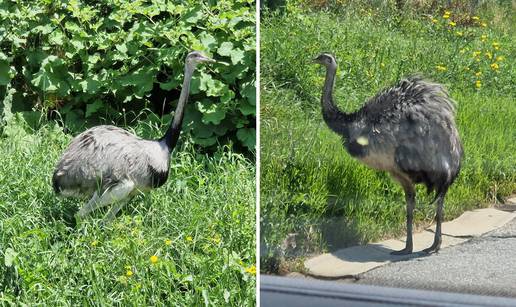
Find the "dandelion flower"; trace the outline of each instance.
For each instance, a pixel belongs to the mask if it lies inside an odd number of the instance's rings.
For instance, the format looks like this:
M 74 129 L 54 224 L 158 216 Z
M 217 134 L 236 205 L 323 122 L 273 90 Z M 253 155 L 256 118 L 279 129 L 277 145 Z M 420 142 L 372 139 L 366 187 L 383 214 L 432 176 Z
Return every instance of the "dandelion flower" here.
M 481 53 L 481 51 L 474 51 L 473 54 L 474 57 L 478 57 Z
M 246 272 L 250 274 L 255 275 L 256 273 L 256 267 L 253 265 L 245 269 Z
M 496 61 L 503 61 L 504 59 L 504 57 L 502 56 L 497 56 L 496 59 Z
M 500 46 L 501 45 L 497 42 L 493 42 L 492 45 L 495 50 L 499 50 Z
M 487 58 L 492 59 L 493 56 L 491 52 L 486 52 L 485 54 Z
M 492 63 L 490 66 L 492 70 L 497 71 L 499 69 L 499 65 L 496 63 Z
M 449 21 L 449 25 L 452 27 L 456 26 L 456 23 L 452 21 Z
M 168 239 L 167 239 L 164 241 L 165 245 L 170 246 L 172 244 L 172 240 Z
M 193 241 L 193 238 L 191 236 L 187 236 L 186 239 L 186 241 L 190 241 L 189 242 Z
M 473 20 L 478 21 L 481 19 L 477 16 L 473 16 L 472 19 Z
M 487 27 L 487 24 L 484 22 L 482 22 L 481 25 L 483 27 Z
M 481 41 L 483 42 L 487 40 L 487 35 L 483 34 L 485 35 L 481 35 Z
M 444 66 L 440 65 L 436 65 L 436 69 L 439 71 L 445 71 L 448 69 Z
M 158 256 L 154 255 L 153 254 L 150 258 L 151 263 L 156 264 L 158 261 Z
M 475 76 L 478 77 L 482 75 L 482 73 L 483 72 L 479 71 L 475 73 Z
M 446 19 L 450 18 L 451 12 L 447 11 L 446 10 L 443 16 L 444 19 Z
M 130 270 L 127 270 L 126 275 L 127 277 L 131 277 L 133 274 L 134 273 Z
M 217 234 L 211 239 L 214 243 L 219 244 L 221 242 L 221 238 L 219 234 Z
M 435 18 L 433 18 L 432 17 L 431 22 L 435 24 L 436 23 L 439 21 Z
M 475 86 L 477 89 L 481 88 L 482 84 L 480 80 L 476 80 L 475 85 Z
M 98 245 L 98 241 L 96 240 L 93 241 L 89 244 L 93 247 L 97 246 Z
M 460 37 L 464 36 L 463 35 L 463 32 L 461 31 L 456 31 L 456 35 Z

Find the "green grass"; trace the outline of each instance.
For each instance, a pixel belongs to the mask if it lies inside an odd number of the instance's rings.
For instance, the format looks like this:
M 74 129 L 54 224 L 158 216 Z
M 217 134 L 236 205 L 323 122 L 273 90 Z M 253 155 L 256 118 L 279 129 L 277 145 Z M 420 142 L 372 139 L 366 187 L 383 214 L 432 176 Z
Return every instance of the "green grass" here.
M 122 210 L 111 226 L 102 228 L 100 222 L 106 211 L 96 211 L 76 226 L 72 215 L 85 201 L 57 198 L 52 191 L 51 178 L 54 166 L 71 138 L 53 124 L 47 124 L 37 131 L 28 133 L 18 124 L 10 124 L 3 128 L 4 135 L 0 139 L 0 268 L 0 305 L 38 304 L 44 306 L 80 305 L 187 306 L 210 304 L 219 305 L 250 306 L 255 302 L 255 276 L 252 271 L 255 263 L 255 165 L 241 155 L 233 153 L 227 148 L 222 148 L 212 157 L 196 153 L 191 144 L 185 144 L 173 154 L 170 177 L 164 186 L 142 196 L 138 196 Z M 156 263 L 150 262 L 153 255 L 158 257 Z
M 469 19 L 451 12 L 451 18 L 445 19 L 442 12 L 434 12 L 435 24 L 430 17 L 394 15 L 379 11 L 364 10 L 322 11 L 304 11 L 295 9 L 284 14 L 270 14 L 263 17 L 261 32 L 261 216 L 262 270 L 278 272 L 285 257 L 296 258 L 330 249 L 401 235 L 405 230 L 405 206 L 402 189 L 384 173 L 374 171 L 354 160 L 343 150 L 341 138 L 329 130 L 322 119 L 319 102 L 324 76 L 324 70 L 310 63 L 311 58 L 324 51 L 335 53 L 339 66 L 334 97 L 340 108 L 349 112 L 358 109 L 367 98 L 406 75 L 418 72 L 447 86 L 451 95 L 458 103 L 457 123 L 466 150 L 461 174 L 446 197 L 445 218 L 451 219 L 470 209 L 485 206 L 488 202 L 499 201 L 516 190 L 516 90 L 513 85 L 516 65 L 514 40 L 510 29 L 496 25 L 480 14 L 480 22 L 451 26 L 448 21 Z M 435 210 L 423 189 L 418 189 L 418 202 L 415 213 L 417 225 L 423 226 L 432 222 Z M 286 248 L 285 239 L 291 233 L 296 234 L 296 244 Z

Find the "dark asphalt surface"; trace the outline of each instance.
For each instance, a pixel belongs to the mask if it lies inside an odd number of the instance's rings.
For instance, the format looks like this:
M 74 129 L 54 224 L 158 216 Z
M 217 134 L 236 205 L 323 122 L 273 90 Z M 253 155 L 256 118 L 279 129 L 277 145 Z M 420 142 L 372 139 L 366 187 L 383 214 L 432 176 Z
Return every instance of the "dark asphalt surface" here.
M 516 297 L 516 218 L 502 227 L 480 237 L 474 238 L 462 244 L 446 248 L 435 254 L 411 259 L 386 265 L 360 275 L 356 283 L 396 287 L 467 293 L 487 295 Z

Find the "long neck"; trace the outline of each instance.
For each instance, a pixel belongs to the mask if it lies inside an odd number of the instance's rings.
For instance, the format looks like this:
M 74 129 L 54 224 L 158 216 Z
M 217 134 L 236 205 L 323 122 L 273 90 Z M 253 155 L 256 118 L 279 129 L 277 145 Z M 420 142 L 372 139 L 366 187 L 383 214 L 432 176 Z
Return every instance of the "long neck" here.
M 337 68 L 336 65 L 331 65 L 327 67 L 326 76 L 321 99 L 322 113 L 325 121 L 329 128 L 338 133 L 343 135 L 347 135 L 349 125 L 354 119 L 354 114 L 347 114 L 343 112 L 337 107 L 333 101 L 333 90 L 336 71 Z
M 164 142 L 171 153 L 178 141 L 181 130 L 185 107 L 188 99 L 191 79 L 193 72 L 193 68 L 188 65 L 185 65 L 185 70 L 183 83 L 182 88 L 177 106 L 175 111 L 174 118 L 166 132 L 164 136 L 160 140 L 160 142 Z

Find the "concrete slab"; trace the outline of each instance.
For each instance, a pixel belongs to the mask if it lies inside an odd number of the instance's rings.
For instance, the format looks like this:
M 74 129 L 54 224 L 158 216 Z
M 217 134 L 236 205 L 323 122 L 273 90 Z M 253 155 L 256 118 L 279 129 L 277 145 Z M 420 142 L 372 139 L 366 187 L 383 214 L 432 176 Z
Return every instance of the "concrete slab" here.
M 443 223 L 442 228 L 443 234 L 460 237 L 470 237 L 479 236 L 502 226 L 516 217 L 516 213 L 498 210 L 494 208 L 486 208 L 466 212 L 456 219 L 452 221 Z M 434 225 L 426 229 L 430 231 L 435 231 L 435 225 Z
M 356 246 L 339 250 L 333 253 L 329 253 L 323 254 L 305 261 L 305 266 L 307 269 L 309 274 L 321 277 L 331 278 L 342 277 L 351 277 L 387 263 L 392 257 L 389 253 L 391 250 L 385 248 L 375 247 L 368 245 L 363 246 Z
M 418 252 L 428 247 L 433 243 L 435 225 L 420 233 L 415 233 L 413 238 L 414 244 L 414 253 L 410 255 L 398 256 L 391 255 L 390 252 L 404 248 L 405 244 L 404 240 L 392 239 L 360 246 L 356 246 L 343 249 L 330 253 L 323 254 L 312 258 L 305 261 L 305 267 L 310 275 L 326 278 L 335 278 L 352 277 L 388 263 L 423 256 L 424 254 Z M 465 242 L 468 238 L 481 235 L 502 226 L 516 217 L 516 212 L 507 212 L 490 208 L 466 212 L 458 218 L 449 222 L 443 223 L 443 232 L 441 248 L 459 244 Z
M 339 250 L 335 252 L 323 254 L 305 261 L 305 267 L 310 275 L 327 278 L 347 277 L 351 277 L 365 272 L 388 263 L 398 261 L 424 256 L 426 254 L 420 254 L 416 253 L 428 247 L 433 243 L 434 235 L 432 232 L 425 231 L 421 233 L 414 234 L 414 253 L 409 255 L 399 255 L 397 256 L 389 254 L 395 250 L 400 250 L 405 247 L 405 242 L 401 240 L 391 239 L 377 243 L 373 243 L 362 246 L 356 246 Z M 458 244 L 466 241 L 467 239 L 442 236 L 442 248 Z

